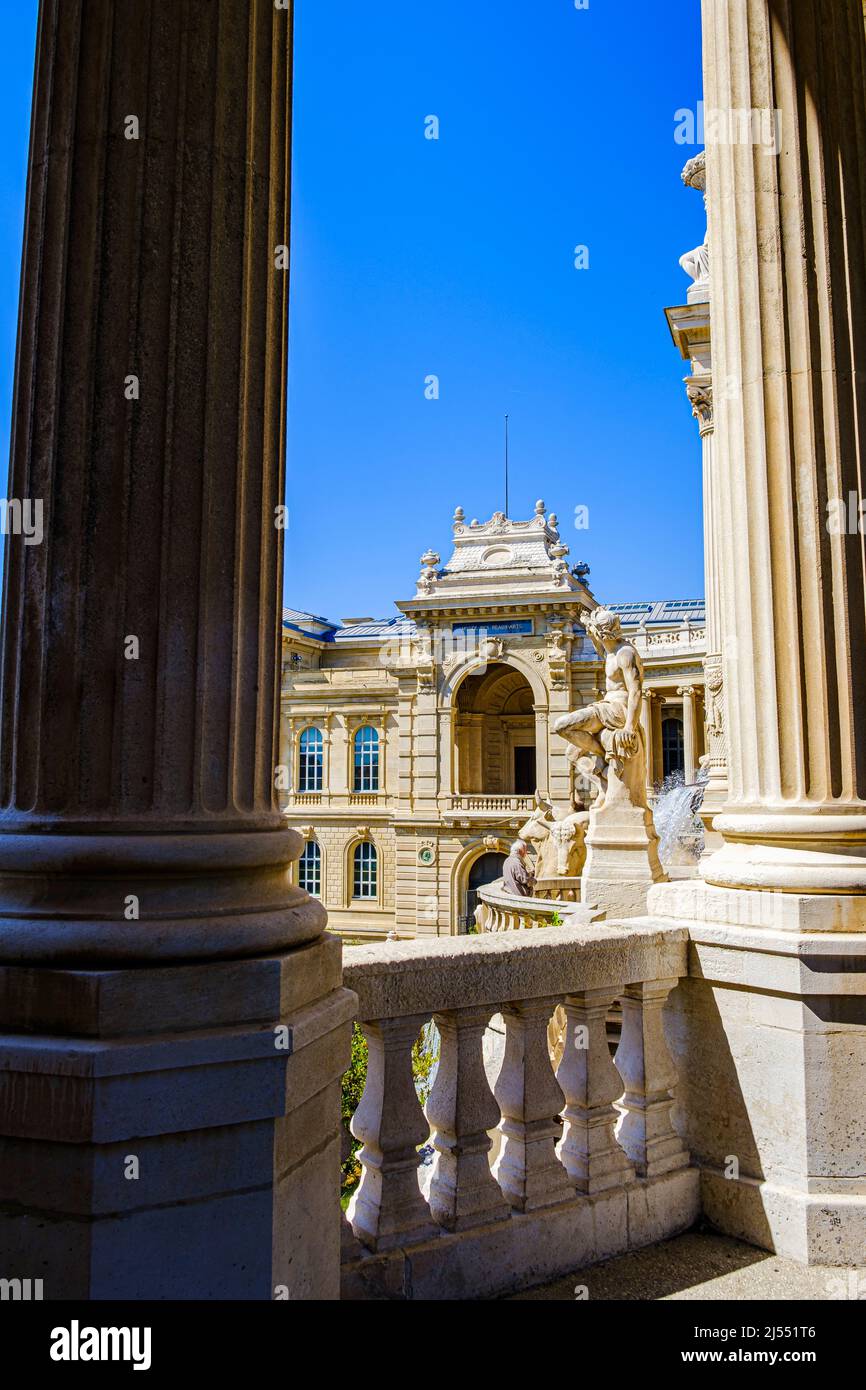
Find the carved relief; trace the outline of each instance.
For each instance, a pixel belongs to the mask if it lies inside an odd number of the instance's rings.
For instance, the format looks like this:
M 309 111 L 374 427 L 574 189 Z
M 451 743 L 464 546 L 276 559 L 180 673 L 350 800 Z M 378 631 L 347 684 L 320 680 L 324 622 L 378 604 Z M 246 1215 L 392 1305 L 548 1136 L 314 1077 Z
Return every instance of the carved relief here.
M 704 698 L 707 747 L 706 761 L 713 766 L 724 766 L 726 762 L 726 745 L 723 670 L 721 655 L 714 655 L 707 658 L 704 664 L 705 678 Z

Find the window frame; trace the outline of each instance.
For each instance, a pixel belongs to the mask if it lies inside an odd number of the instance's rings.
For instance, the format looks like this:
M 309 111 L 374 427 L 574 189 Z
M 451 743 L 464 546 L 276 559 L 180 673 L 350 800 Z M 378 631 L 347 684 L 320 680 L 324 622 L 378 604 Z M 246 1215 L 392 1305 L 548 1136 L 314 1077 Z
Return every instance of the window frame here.
M 315 838 L 309 838 L 305 843 L 301 854 L 298 860 L 298 886 L 312 897 L 322 898 L 323 868 L 323 856 L 321 846 Z M 313 879 L 317 886 L 312 888 L 304 881 L 305 871 L 309 866 L 303 862 L 308 858 L 309 851 L 315 851 L 309 857 L 313 864 Z
M 319 793 L 323 790 L 324 778 L 324 739 L 321 729 L 314 725 L 309 725 L 300 731 L 298 738 L 298 770 L 297 789 L 299 794 Z M 308 742 L 314 745 L 312 749 L 307 746 Z
M 379 870 L 379 853 L 375 844 L 370 840 L 357 840 L 351 851 L 351 902 L 378 902 L 380 881 Z M 363 892 L 364 886 L 373 891 Z M 357 891 L 359 887 L 363 891 Z
M 378 793 L 380 789 L 380 735 L 375 726 L 365 723 L 354 732 L 352 743 L 352 793 Z

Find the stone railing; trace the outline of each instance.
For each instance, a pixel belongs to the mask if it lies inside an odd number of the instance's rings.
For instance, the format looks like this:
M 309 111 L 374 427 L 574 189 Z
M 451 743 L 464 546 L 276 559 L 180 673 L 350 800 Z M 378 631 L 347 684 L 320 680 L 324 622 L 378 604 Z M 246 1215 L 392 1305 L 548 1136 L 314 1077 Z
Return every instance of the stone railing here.
M 669 1237 L 691 1226 L 698 1213 L 698 1174 L 671 1122 L 674 1068 L 664 1040 L 662 1014 L 666 998 L 686 971 L 686 930 L 626 924 L 363 945 L 345 952 L 344 983 L 359 995 L 358 1017 L 369 1045 L 366 1087 L 351 1128 L 361 1142 L 361 1179 L 348 1208 L 342 1295 L 349 1298 L 451 1299 L 490 1296 L 553 1279 L 591 1262 Z M 426 1110 L 418 1102 L 412 1071 L 412 1044 L 432 1017 L 442 1049 Z M 496 1014 L 504 1020 L 505 1041 L 495 1058 L 498 1073 L 492 1086 L 484 1062 L 493 1071 L 487 1026 Z M 555 1073 L 549 1053 L 548 1024 L 559 1005 L 565 1046 Z M 622 1038 L 612 1060 L 605 1021 L 615 999 L 622 1003 Z
M 492 933 L 558 925 L 588 924 L 600 915 L 600 910 L 567 900 L 521 896 L 505 893 L 500 879 L 478 890 L 479 904 L 474 915 L 480 933 Z
M 670 653 L 702 652 L 706 646 L 706 634 L 705 627 L 685 624 L 679 627 L 656 630 L 639 629 L 631 633 L 629 640 L 633 642 L 638 651 L 656 657 Z
M 458 794 L 447 798 L 446 813 L 467 813 L 478 812 L 486 814 L 494 813 L 507 815 L 530 812 L 535 808 L 534 796 L 511 795 Z

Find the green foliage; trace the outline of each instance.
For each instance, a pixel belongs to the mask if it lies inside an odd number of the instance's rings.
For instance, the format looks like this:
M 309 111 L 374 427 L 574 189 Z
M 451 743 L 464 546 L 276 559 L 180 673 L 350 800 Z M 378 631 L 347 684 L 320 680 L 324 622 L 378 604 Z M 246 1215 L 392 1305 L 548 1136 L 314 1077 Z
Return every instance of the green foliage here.
M 341 1118 L 350 1142 L 350 1154 L 342 1164 L 342 1191 L 346 1199 L 361 1176 L 361 1169 L 356 1155 L 362 1144 L 349 1133 L 349 1124 L 361 1099 L 366 1082 L 368 1049 L 366 1041 L 358 1024 L 353 1023 L 350 1064 L 342 1079 L 341 1098 Z
M 344 1208 L 361 1175 L 361 1167 L 357 1157 L 361 1144 L 349 1131 L 349 1124 L 363 1095 L 367 1077 L 368 1047 L 361 1028 L 356 1022 L 353 1026 L 350 1064 L 342 1079 L 341 1106 L 341 1118 L 350 1142 L 350 1155 L 342 1165 L 342 1204 Z M 425 1105 L 431 1090 L 431 1076 L 439 1056 L 439 1039 L 431 1021 L 423 1027 L 412 1047 L 412 1069 L 420 1104 Z
M 558 926 L 563 925 L 563 919 L 559 913 L 556 910 L 551 916 L 549 924 L 553 926 Z

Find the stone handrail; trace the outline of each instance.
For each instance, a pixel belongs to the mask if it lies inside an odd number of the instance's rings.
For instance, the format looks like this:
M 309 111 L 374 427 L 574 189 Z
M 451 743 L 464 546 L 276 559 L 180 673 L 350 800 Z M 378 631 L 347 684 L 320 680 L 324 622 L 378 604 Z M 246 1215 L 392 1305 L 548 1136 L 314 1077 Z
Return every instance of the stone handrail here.
M 344 983 L 359 996 L 357 1016 L 368 1043 L 367 1085 L 350 1127 L 363 1146 L 359 1155 L 363 1175 L 346 1212 L 352 1230 L 344 1263 L 344 1297 L 467 1297 L 487 1295 L 563 1274 L 585 1262 L 672 1235 L 690 1225 L 698 1211 L 697 1174 L 671 1122 L 675 1073 L 661 1027 L 664 1000 L 686 972 L 687 931 L 628 923 L 361 945 L 345 952 Z M 434 1020 L 442 1046 L 433 1087 L 425 1110 L 417 1098 L 412 1069 L 412 1046 L 428 1020 Z M 496 1014 L 504 1020 L 505 1043 L 492 1089 L 485 1065 L 485 1037 Z M 548 1046 L 548 1024 L 560 1005 L 565 1047 L 555 1073 Z M 612 1061 L 606 1031 L 607 1012 L 617 998 L 622 1004 L 622 1036 Z M 423 1165 L 418 1150 L 429 1142 L 433 1162 Z M 488 1162 L 493 1138 L 497 1157 Z
M 503 813 L 507 814 L 526 813 L 532 811 L 535 805 L 534 795 L 502 794 L 463 793 L 453 794 L 448 798 L 448 811 L 453 812 L 464 812 Z
M 502 886 L 504 880 L 500 879 L 478 890 L 479 905 L 476 909 L 475 920 L 481 934 L 551 926 L 557 918 L 557 924 L 568 925 L 588 924 L 600 914 L 598 909 L 563 900 L 520 896 L 505 892 Z

